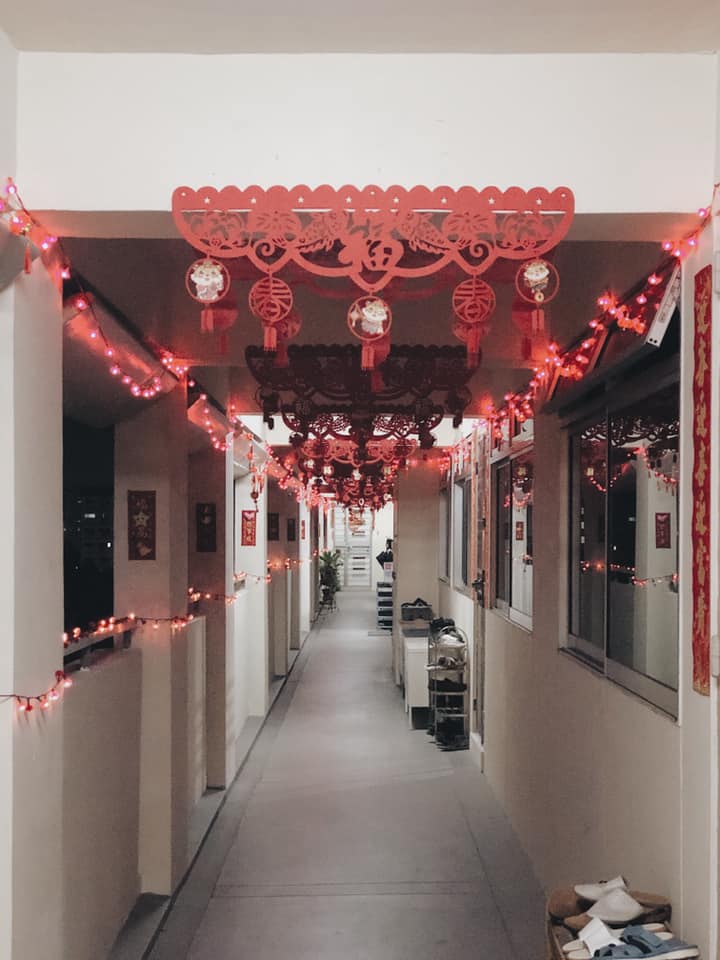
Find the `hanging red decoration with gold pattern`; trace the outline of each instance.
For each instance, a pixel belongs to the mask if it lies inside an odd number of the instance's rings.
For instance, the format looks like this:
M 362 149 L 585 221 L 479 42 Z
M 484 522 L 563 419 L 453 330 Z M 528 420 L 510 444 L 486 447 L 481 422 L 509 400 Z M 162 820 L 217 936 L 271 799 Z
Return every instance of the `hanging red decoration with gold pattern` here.
M 249 294 L 249 307 L 254 316 L 261 320 L 264 330 L 264 349 L 268 352 L 274 352 L 277 348 L 278 332 L 276 326 L 289 315 L 293 305 L 293 296 L 291 288 L 282 280 L 272 275 L 268 275 L 252 285 Z
M 531 332 L 533 336 L 544 331 L 544 305 L 553 300 L 559 289 L 559 274 L 554 265 L 543 259 L 537 258 L 522 265 L 517 272 L 515 284 L 518 293 L 523 300 L 534 305 L 531 315 Z
M 457 319 L 453 326 L 453 334 L 466 344 L 468 370 L 478 367 L 480 357 L 480 342 L 489 330 L 489 319 L 496 307 L 496 297 L 493 288 L 479 277 L 473 276 L 457 285 L 453 293 L 452 302 L 453 311 Z
M 350 330 L 362 343 L 361 370 L 374 370 L 378 359 L 377 351 L 381 341 L 387 341 L 389 331 L 392 324 L 392 315 L 389 305 L 383 300 L 373 295 L 368 295 L 359 298 L 352 304 L 348 312 L 347 322 Z
M 185 282 L 187 291 L 192 298 L 203 305 L 201 313 L 201 332 L 225 331 L 232 325 L 237 317 L 236 305 L 228 300 L 221 304 L 230 289 L 231 283 L 229 273 L 225 265 L 210 257 L 195 261 L 186 271 Z

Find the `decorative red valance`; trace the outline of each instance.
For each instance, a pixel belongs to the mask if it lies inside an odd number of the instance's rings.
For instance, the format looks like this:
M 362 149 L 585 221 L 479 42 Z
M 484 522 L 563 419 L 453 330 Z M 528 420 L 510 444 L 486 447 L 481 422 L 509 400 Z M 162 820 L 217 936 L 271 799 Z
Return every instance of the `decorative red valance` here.
M 206 256 L 220 259 L 246 257 L 263 273 L 275 273 L 291 261 L 315 276 L 348 277 L 369 294 L 383 289 L 394 277 L 425 277 L 455 263 L 471 277 L 485 272 L 498 258 L 522 261 L 541 256 L 557 245 L 568 232 L 574 213 L 574 195 L 564 186 L 551 191 L 538 187 L 526 191 L 514 186 L 504 191 L 492 186 L 483 189 L 418 186 L 408 189 L 396 185 L 385 190 L 376 186 L 311 189 L 307 186 L 262 188 L 256 185 L 243 189 L 229 185 L 223 189 L 178 187 L 174 192 L 172 204 L 175 223 L 183 237 Z

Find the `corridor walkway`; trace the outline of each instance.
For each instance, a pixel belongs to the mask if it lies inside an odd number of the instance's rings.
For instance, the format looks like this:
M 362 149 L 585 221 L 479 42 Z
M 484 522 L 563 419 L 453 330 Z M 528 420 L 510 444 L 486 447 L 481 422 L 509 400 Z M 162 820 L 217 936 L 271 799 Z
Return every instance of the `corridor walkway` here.
M 340 595 L 338 613 L 330 614 L 310 637 L 167 920 L 150 960 L 466 960 L 540 959 L 544 954 L 542 894 L 529 864 L 469 752 L 441 753 L 424 731 L 410 731 L 390 671 L 390 637 L 373 635 L 373 596 L 346 592 Z

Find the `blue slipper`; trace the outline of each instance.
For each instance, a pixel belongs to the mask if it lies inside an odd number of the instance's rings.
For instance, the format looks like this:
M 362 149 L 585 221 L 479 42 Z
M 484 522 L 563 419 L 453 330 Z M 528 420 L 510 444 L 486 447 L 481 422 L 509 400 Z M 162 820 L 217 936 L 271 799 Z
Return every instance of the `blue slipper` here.
M 626 927 L 621 938 L 623 942 L 641 951 L 633 956 L 649 958 L 662 958 L 662 960 L 692 960 L 699 956 L 699 950 L 697 946 L 689 944 L 676 938 L 664 939 L 638 925 Z M 622 954 L 618 956 L 631 956 Z

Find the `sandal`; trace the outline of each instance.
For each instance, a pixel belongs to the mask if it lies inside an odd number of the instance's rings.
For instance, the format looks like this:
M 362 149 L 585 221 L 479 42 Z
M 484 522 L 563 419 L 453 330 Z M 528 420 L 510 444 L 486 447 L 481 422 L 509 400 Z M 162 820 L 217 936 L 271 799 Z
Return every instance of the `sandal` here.
M 692 960 L 700 955 L 698 946 L 689 944 L 672 936 L 662 937 L 646 930 L 639 926 L 630 926 L 623 932 L 623 941 L 641 951 L 640 956 L 648 958 L 660 957 L 664 960 Z

